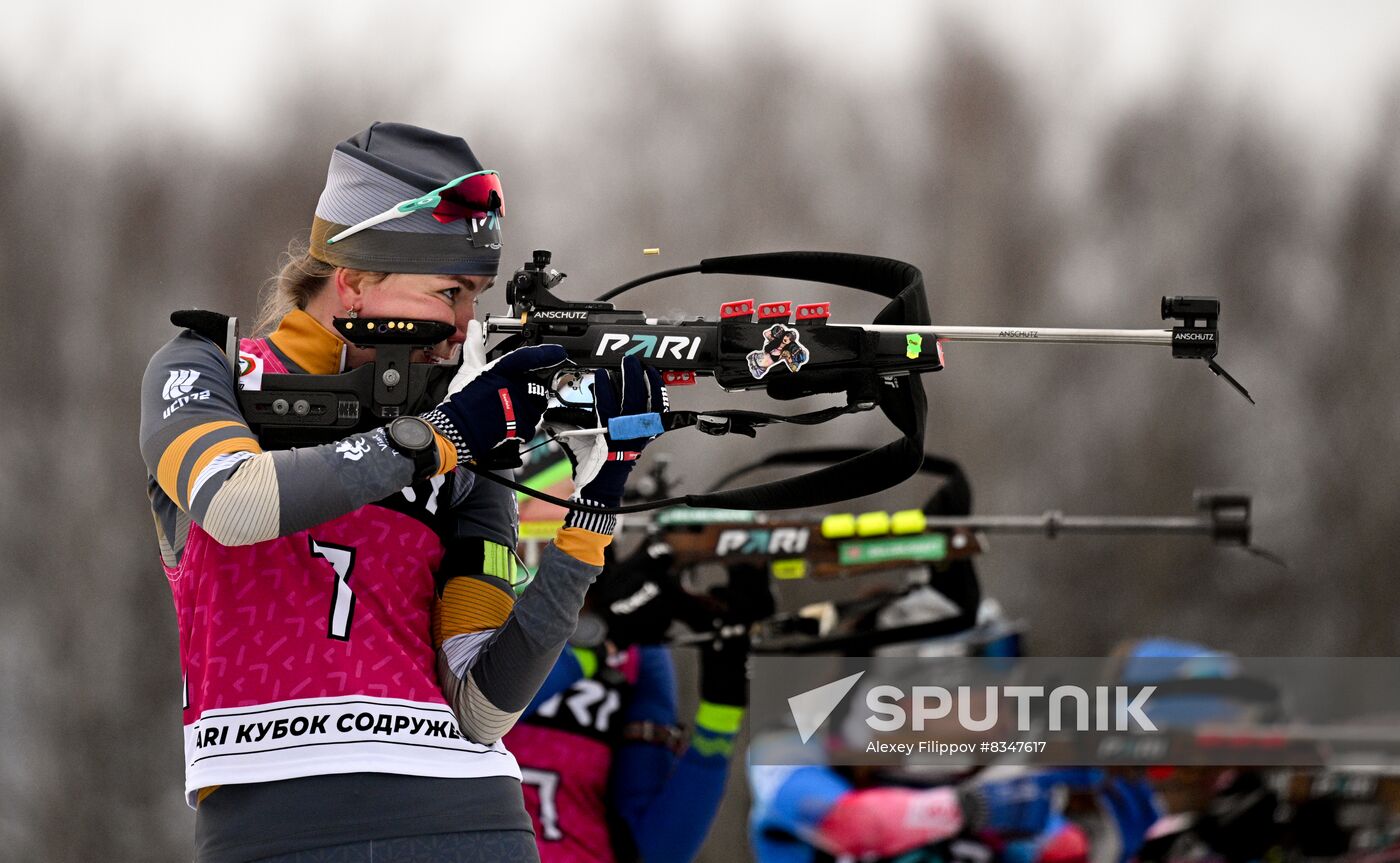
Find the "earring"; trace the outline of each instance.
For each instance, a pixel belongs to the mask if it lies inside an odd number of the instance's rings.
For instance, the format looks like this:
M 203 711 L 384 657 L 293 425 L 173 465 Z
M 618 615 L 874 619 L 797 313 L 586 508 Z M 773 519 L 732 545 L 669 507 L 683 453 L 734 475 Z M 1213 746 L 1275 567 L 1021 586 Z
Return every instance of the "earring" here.
M 358 310 L 352 307 L 346 309 L 349 319 L 356 319 L 358 316 Z

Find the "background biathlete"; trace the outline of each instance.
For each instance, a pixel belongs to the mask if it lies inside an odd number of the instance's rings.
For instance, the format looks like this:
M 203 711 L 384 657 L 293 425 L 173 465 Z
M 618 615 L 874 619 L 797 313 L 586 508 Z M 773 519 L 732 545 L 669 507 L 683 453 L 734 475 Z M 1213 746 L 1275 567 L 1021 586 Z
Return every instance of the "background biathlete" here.
M 681 617 L 703 631 L 734 623 L 748 623 L 773 613 L 766 572 L 752 566 L 730 570 L 728 584 L 701 598 L 683 593 L 673 576 L 674 558 L 664 543 L 654 541 L 621 562 L 610 561 L 588 594 L 587 607 L 607 624 L 606 641 L 565 650 L 520 723 L 505 738 L 521 766 L 527 807 L 533 817 L 542 861 L 566 863 L 639 859 L 652 863 L 686 863 L 698 854 L 722 802 L 734 744 L 748 702 L 745 665 L 748 652 L 747 635 L 718 639 L 701 646 L 700 702 L 689 735 L 679 726 L 675 667 L 664 637 L 673 619 Z

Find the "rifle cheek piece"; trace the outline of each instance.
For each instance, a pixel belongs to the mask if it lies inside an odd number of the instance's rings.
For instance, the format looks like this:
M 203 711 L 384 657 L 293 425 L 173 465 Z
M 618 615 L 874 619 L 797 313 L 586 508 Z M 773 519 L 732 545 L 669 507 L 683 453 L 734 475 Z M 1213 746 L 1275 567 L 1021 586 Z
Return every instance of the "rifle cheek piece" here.
M 330 443 L 357 432 L 371 431 L 397 417 L 429 409 L 443 398 L 456 366 L 410 362 L 413 352 L 442 342 L 454 334 L 454 325 L 424 320 L 376 318 L 334 318 L 333 329 L 351 344 L 375 348 L 375 360 L 350 371 L 328 375 L 262 374 L 259 390 L 238 387 L 239 341 L 236 318 L 204 310 L 175 311 L 169 318 L 174 325 L 192 330 L 222 346 L 230 364 L 241 413 L 263 448 L 271 450 Z

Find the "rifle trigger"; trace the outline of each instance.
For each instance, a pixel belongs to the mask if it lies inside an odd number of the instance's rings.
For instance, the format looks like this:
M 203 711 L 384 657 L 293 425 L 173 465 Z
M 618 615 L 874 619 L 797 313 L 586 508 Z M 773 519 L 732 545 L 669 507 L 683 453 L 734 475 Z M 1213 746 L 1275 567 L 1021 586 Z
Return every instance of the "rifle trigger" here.
M 696 423 L 696 428 L 700 431 L 707 434 L 715 436 L 721 436 L 731 431 L 731 421 L 727 418 L 717 418 L 697 416 Z
M 731 433 L 736 433 L 751 437 L 757 437 L 757 424 L 750 420 L 733 417 L 724 417 L 709 415 L 697 415 L 696 428 L 707 434 L 718 436 Z

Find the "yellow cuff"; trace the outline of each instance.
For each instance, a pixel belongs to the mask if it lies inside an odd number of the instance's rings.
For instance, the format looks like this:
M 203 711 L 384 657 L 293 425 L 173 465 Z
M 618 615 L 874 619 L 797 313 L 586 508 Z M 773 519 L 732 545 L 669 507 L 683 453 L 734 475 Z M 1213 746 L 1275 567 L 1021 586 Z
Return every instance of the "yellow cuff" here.
M 442 594 L 432 606 L 431 627 L 434 648 L 440 647 L 444 641 L 459 635 L 496 629 L 504 625 L 513 608 L 514 596 L 507 584 L 500 579 L 462 576 L 450 578 L 444 586 Z
M 695 719 L 695 727 L 718 733 L 733 735 L 738 733 L 745 711 L 744 707 L 717 704 L 702 700 L 699 705 Z
M 434 435 L 438 453 L 439 469 L 436 475 L 444 475 L 449 473 L 457 467 L 458 457 L 455 445 L 435 429 Z
M 576 527 L 564 527 L 555 536 L 554 545 L 567 554 L 582 562 L 601 567 L 604 563 L 604 550 L 612 539 L 611 535 L 599 534 Z
M 597 653 L 592 649 L 577 647 L 572 647 L 571 649 L 574 656 L 579 665 L 584 678 L 593 678 L 597 671 L 599 663 Z

